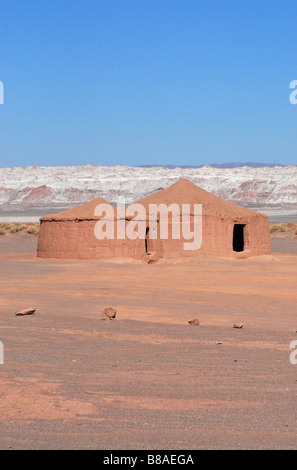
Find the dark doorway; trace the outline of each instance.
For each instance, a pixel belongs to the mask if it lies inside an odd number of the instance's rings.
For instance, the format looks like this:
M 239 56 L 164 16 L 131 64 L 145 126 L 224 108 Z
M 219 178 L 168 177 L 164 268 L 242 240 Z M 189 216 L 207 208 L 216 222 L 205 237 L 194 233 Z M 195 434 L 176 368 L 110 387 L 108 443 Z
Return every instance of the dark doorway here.
M 150 254 L 148 252 L 148 241 L 149 231 L 149 227 L 146 228 L 145 239 L 145 248 L 146 254 Z
M 244 251 L 244 231 L 245 225 L 243 224 L 234 224 L 233 237 L 233 251 L 237 252 L 241 252 Z

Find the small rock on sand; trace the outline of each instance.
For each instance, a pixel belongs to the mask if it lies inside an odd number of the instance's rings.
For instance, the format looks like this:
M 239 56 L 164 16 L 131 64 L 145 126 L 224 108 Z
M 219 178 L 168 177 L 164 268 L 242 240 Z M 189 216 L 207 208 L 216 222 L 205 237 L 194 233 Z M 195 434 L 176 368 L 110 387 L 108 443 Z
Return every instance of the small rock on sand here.
M 108 307 L 103 310 L 101 314 L 103 320 L 109 319 L 111 320 L 116 318 L 116 313 L 117 313 L 116 309 L 111 308 L 113 307 Z
M 235 323 L 233 326 L 233 328 L 242 329 L 244 325 L 243 323 Z
M 35 314 L 36 310 L 36 308 L 29 308 L 25 309 L 15 312 L 16 316 L 33 315 Z
M 193 325 L 199 325 L 200 324 L 199 319 L 194 319 L 187 322 L 190 324 Z

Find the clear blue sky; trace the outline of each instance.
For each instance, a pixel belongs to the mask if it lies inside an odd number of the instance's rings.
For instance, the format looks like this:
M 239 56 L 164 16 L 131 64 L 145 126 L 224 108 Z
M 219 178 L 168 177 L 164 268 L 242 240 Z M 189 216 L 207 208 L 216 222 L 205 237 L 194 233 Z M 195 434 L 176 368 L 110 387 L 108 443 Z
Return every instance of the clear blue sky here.
M 5 0 L 0 0 L 0 79 L 5 85 L 5 104 L 0 106 L 0 166 L 37 165 L 123 164 L 134 165 L 166 163 L 192 165 L 238 161 L 276 162 L 297 165 L 297 107 L 289 103 L 289 83 L 297 78 L 297 0 Z

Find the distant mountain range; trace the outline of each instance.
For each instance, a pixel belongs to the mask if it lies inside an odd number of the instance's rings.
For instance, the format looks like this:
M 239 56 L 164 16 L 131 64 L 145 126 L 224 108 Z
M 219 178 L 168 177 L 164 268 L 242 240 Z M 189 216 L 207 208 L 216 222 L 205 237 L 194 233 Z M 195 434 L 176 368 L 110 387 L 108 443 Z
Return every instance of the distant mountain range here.
M 7 207 L 52 206 L 58 204 L 72 206 L 86 202 L 97 197 L 102 197 L 111 202 L 130 203 L 138 200 L 170 185 L 183 178 L 187 179 L 206 190 L 224 199 L 246 206 L 254 207 L 258 205 L 277 206 L 297 206 L 297 166 L 260 166 L 254 167 L 247 164 L 240 167 L 232 163 L 232 167 L 206 166 L 194 168 L 177 167 L 171 168 L 165 166 L 135 167 L 122 166 L 106 167 L 99 165 L 47 167 L 21 167 L 0 169 L 0 211 Z
M 140 165 L 139 167 L 147 168 L 154 167 L 165 167 L 170 169 L 181 168 L 201 168 L 205 166 L 209 166 L 213 168 L 238 168 L 247 166 L 248 167 L 257 168 L 270 167 L 268 168 L 279 167 L 283 167 L 287 165 L 285 165 L 277 163 L 269 163 L 247 162 L 241 163 L 239 162 L 235 162 L 231 163 L 227 163 L 217 164 L 214 163 L 206 165 L 194 165 L 190 166 L 186 165 L 175 165 L 171 164 L 161 165 Z

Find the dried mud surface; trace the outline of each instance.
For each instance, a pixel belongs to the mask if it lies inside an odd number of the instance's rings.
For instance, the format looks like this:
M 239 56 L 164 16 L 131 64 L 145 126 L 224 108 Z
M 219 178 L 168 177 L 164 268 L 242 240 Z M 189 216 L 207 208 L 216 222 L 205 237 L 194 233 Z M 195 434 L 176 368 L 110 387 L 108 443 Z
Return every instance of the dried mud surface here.
M 290 364 L 290 342 L 297 339 L 296 299 L 297 255 L 290 253 L 265 256 L 243 260 L 218 259 L 210 257 L 151 265 L 128 261 L 61 261 L 36 259 L 35 254 L 37 238 L 26 234 L 0 237 L 0 340 L 4 343 L 5 361 L 0 367 L 0 449 L 239 449 L 296 448 L 296 421 L 297 367 Z M 110 305 L 118 311 L 116 321 L 101 320 L 101 310 Z M 35 316 L 15 317 L 14 311 L 33 306 L 39 308 Z M 200 326 L 190 326 L 187 321 L 199 317 Z M 244 329 L 232 329 L 235 322 L 244 322 Z M 277 251 L 277 243 L 285 244 L 286 240 L 276 241 L 273 249 Z

